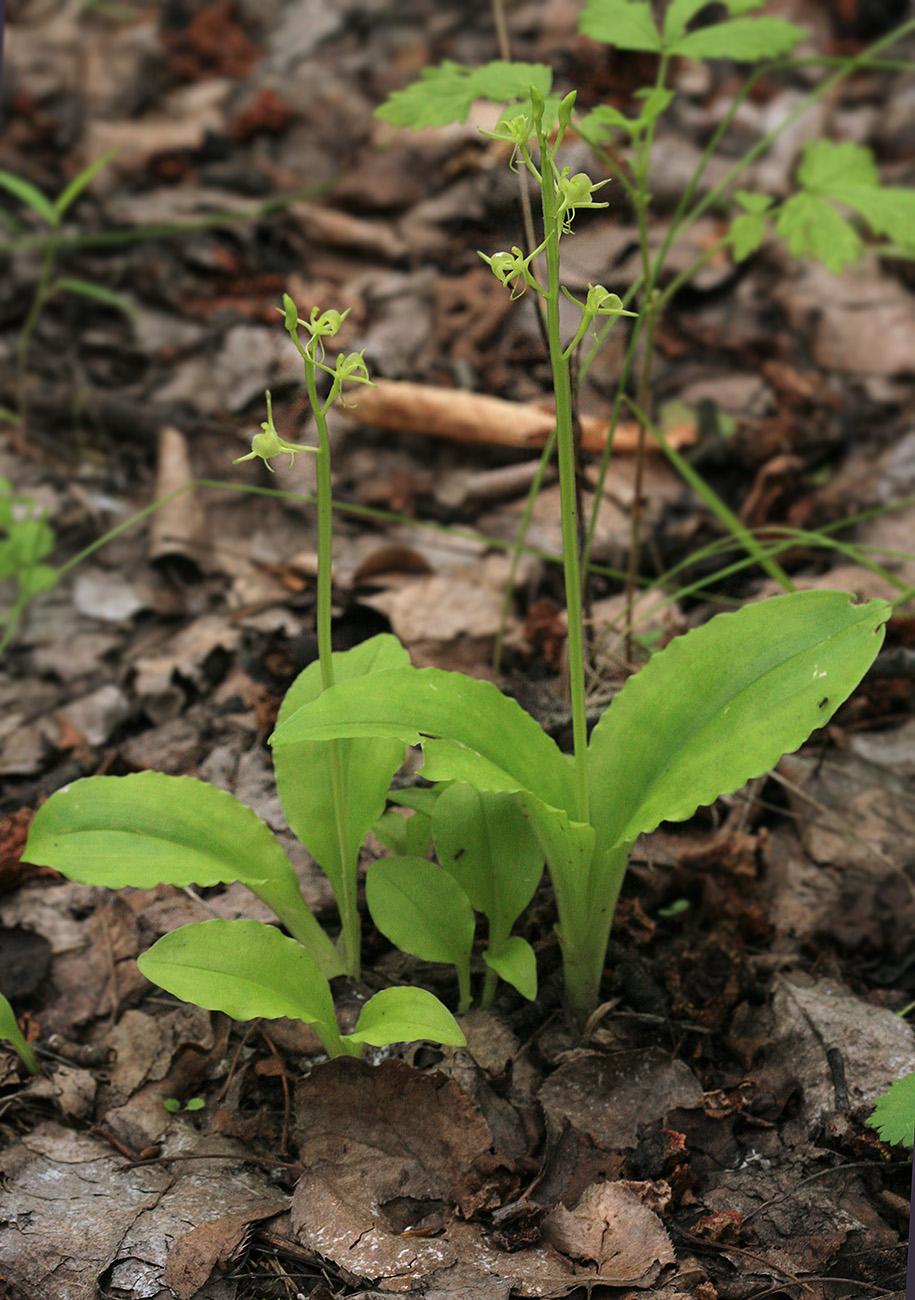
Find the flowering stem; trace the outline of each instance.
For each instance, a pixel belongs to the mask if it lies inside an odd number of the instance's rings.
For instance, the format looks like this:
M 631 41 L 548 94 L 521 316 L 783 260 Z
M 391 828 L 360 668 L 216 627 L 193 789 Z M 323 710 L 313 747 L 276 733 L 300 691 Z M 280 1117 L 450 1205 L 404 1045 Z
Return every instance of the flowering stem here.
M 571 382 L 568 356 L 562 348 L 560 318 L 560 271 L 559 242 L 561 222 L 558 206 L 556 180 L 548 142 L 541 123 L 538 130 L 541 159 L 540 178 L 547 272 L 545 303 L 556 412 L 557 448 L 561 506 L 561 524 L 564 576 L 568 623 L 569 682 L 571 701 L 577 821 L 589 822 L 589 798 L 587 764 L 587 734 L 584 671 L 584 649 L 577 504 L 576 497 L 576 464 L 573 431 Z

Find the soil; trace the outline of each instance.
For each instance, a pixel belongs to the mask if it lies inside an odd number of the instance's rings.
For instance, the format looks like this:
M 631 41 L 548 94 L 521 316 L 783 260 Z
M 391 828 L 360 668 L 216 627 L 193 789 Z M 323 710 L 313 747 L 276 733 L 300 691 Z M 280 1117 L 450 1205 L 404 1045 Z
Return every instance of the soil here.
M 0 982 L 43 1066 L 34 1080 L 0 1044 L 0 1300 L 264 1300 L 420 1293 L 432 1300 L 552 1296 L 729 1300 L 901 1297 L 904 1285 L 912 1156 L 865 1124 L 877 1097 L 914 1067 L 915 927 L 915 625 L 911 601 L 897 606 L 877 665 L 835 717 L 768 777 L 638 844 L 612 931 L 600 1007 L 581 1033 L 563 1008 L 551 894 L 543 884 L 517 927 L 537 952 L 540 988 L 532 1003 L 503 984 L 494 1007 L 465 1016 L 466 1050 L 418 1044 L 327 1062 L 307 1025 L 283 1020 L 239 1024 L 172 999 L 143 979 L 135 960 L 159 935 L 204 916 L 271 918 L 244 888 L 105 890 L 68 881 L 21 858 L 30 818 L 47 796 L 81 776 L 155 770 L 211 780 L 255 809 L 289 848 L 309 903 L 332 932 L 337 919 L 327 881 L 287 830 L 273 785 L 267 741 L 286 687 L 315 656 L 313 462 L 238 463 L 265 416 L 265 389 L 284 437 L 309 440 L 300 364 L 276 310 L 287 291 L 300 306 L 349 310 L 340 346 L 360 350 L 379 385 L 371 405 L 332 414 L 336 647 L 393 629 L 415 661 L 493 679 L 567 744 L 558 489 L 548 468 L 517 573 L 509 556 L 549 422 L 549 365 L 529 299 L 511 300 L 478 258 L 522 241 L 517 182 L 502 151 L 478 131 L 494 114 L 476 103 L 466 124 L 409 134 L 372 116 L 385 97 L 443 58 L 476 66 L 500 53 L 488 3 L 433 0 L 173 0 L 168 4 L 23 0 L 8 5 L 0 167 L 54 199 L 89 162 L 116 151 L 64 218 L 55 274 L 116 294 L 124 307 L 62 286 L 24 335 L 41 272 L 41 217 L 0 189 L 0 472 L 53 528 L 52 565 L 84 556 L 27 608 L 0 662 Z M 743 264 L 718 254 L 678 293 L 657 334 L 651 406 L 673 440 L 729 508 L 764 538 L 805 529 L 778 558 L 797 585 L 897 597 L 915 586 L 915 286 L 909 261 L 871 252 L 841 276 L 791 258 L 774 238 Z M 653 645 L 776 586 L 729 549 L 716 517 L 655 448 L 644 459 L 641 577 L 665 580 L 637 608 L 639 630 Z M 860 70 L 782 137 L 741 182 L 770 194 L 787 194 L 805 141 L 821 137 L 872 147 L 885 184 L 915 184 L 911 115 L 915 77 L 910 66 Z M 551 65 L 559 89 L 630 112 L 656 71 L 650 55 L 621 55 L 578 35 L 574 0 L 533 0 L 507 8 L 512 58 Z M 623 424 L 602 497 L 594 552 L 592 720 L 638 663 L 621 626 L 636 476 L 632 426 Z M 745 77 L 745 68 L 682 61 L 655 146 L 653 239 L 662 239 L 684 185 Z M 633 215 L 617 182 L 604 209 L 581 215 L 563 249 L 570 292 L 597 281 L 622 294 L 638 272 Z M 810 52 L 852 54 L 905 18 L 905 6 L 849 0 L 779 0 L 767 9 L 808 29 Z M 340 1024 L 351 1024 L 366 993 L 393 983 L 419 983 L 455 1006 L 452 970 L 400 955 L 366 920 L 363 983 L 334 982 Z M 722 148 L 723 170 L 797 104 L 821 72 L 808 66 L 767 75 L 746 102 Z M 623 352 L 623 327 L 581 384 L 584 502 L 590 506 Z M 725 231 L 725 214 L 711 211 L 671 253 L 674 276 Z M 569 145 L 568 166 L 604 175 L 584 145 Z M 492 664 L 508 583 L 513 583 L 499 669 Z

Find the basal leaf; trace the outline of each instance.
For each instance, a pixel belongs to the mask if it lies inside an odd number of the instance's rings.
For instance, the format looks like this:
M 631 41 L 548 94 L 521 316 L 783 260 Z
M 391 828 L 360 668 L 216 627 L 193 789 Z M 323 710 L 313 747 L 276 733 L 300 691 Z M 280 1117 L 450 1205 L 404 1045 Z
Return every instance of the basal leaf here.
M 0 1039 L 9 1041 L 31 1074 L 38 1074 L 40 1067 L 38 1061 L 19 1028 L 13 1009 L 4 995 L 0 994 Z
M 831 271 L 838 273 L 859 259 L 863 252 L 863 243 L 853 226 L 839 214 L 828 199 L 804 191 L 790 197 L 782 207 L 776 219 L 775 228 L 778 235 L 786 239 L 789 253 L 796 258 L 810 257 L 820 261 Z
M 873 1113 L 865 1120 L 866 1124 L 878 1130 L 882 1140 L 887 1143 L 904 1145 L 911 1148 L 915 1145 L 915 1072 L 893 1083 L 888 1092 L 877 1100 Z
M 661 39 L 654 21 L 650 3 L 639 0 L 587 0 L 579 19 L 579 30 L 582 34 L 620 49 L 654 52 L 660 52 L 662 47 Z
M 187 925 L 162 937 L 138 961 L 139 969 L 148 979 L 180 999 L 210 1010 L 218 1010 L 238 1020 L 289 1017 L 313 1025 L 331 1056 L 343 1053 L 329 983 L 302 945 L 272 927 L 256 921 L 219 919 Z
M 488 951 L 484 952 L 484 960 L 500 977 L 515 988 L 526 999 L 533 1001 L 537 994 L 537 980 L 536 957 L 529 943 L 520 936 L 515 935 L 509 937 L 498 952 Z
M 752 62 L 779 57 L 790 52 L 807 34 L 804 30 L 782 19 L 742 17 L 716 24 L 685 34 L 666 49 L 668 53 L 698 60 L 724 58 L 742 62 Z
M 478 771 L 484 788 L 493 788 L 489 782 L 498 781 L 497 789 L 533 790 L 544 803 L 556 807 L 575 807 L 571 764 L 534 719 L 491 683 L 433 668 L 418 670 L 409 668 L 392 670 L 341 683 L 287 717 L 270 738 L 275 749 L 305 740 L 395 737 L 406 744 L 417 744 L 430 739 L 441 742 L 436 779 L 461 779 L 475 785 L 474 771 Z
M 626 683 L 593 731 L 589 749 L 592 813 L 600 851 L 628 842 L 666 820 L 685 820 L 702 806 L 771 769 L 783 754 L 797 749 L 814 729 L 825 724 L 862 678 L 880 648 L 890 607 L 879 599 L 859 606 L 845 593 L 813 591 L 777 597 L 716 618 L 672 642 Z
M 391 778 L 404 761 L 404 745 L 398 739 L 337 739 L 342 777 L 342 821 L 344 832 L 342 844 L 338 831 L 330 769 L 332 758 L 328 741 L 303 741 L 274 748 L 274 766 L 279 796 L 290 827 L 326 873 L 340 902 L 346 877 L 355 873 L 357 857 L 366 835 L 383 811 Z M 395 637 L 383 634 L 332 657 L 337 682 L 349 682 L 410 664 L 407 653 Z M 278 713 L 278 728 L 307 704 L 315 702 L 322 693 L 320 667 L 316 661 L 299 674 L 289 689 Z
M 383 934 L 400 949 L 424 960 L 451 964 L 469 970 L 469 959 L 474 937 L 475 919 L 469 899 L 456 880 L 439 866 L 424 858 L 381 858 L 370 865 L 366 878 L 366 900 L 374 923 Z
M 474 908 L 490 919 L 490 945 L 497 947 L 532 898 L 543 873 L 543 852 L 513 795 L 476 790 L 459 781 L 444 789 L 435 806 L 432 817 L 433 837 L 439 862 L 461 886 Z
M 383 990 L 372 997 L 364 1006 L 353 1034 L 348 1036 L 348 1041 L 380 1046 L 396 1042 L 430 1041 L 452 1046 L 466 1046 L 466 1040 L 457 1022 L 444 1005 L 425 989 L 398 987 Z
M 25 861 L 53 867 L 75 881 L 114 888 L 129 886 L 147 889 L 161 883 L 208 886 L 239 880 L 265 901 L 310 950 L 327 975 L 343 973 L 342 962 L 303 900 L 292 865 L 271 830 L 251 810 L 227 792 L 190 777 L 144 772 L 122 777 L 92 777 L 79 780 L 52 795 L 34 816 L 24 853 Z

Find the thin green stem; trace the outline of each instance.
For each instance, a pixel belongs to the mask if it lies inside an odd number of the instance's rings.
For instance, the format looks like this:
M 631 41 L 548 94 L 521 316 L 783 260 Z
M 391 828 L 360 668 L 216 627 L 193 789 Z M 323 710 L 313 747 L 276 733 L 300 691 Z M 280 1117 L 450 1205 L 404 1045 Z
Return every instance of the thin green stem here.
M 538 134 L 541 153 L 541 189 L 547 270 L 546 313 L 555 401 L 564 575 L 568 625 L 569 685 L 571 699 L 577 818 L 580 822 L 589 822 L 589 794 L 587 768 L 587 740 L 582 603 L 576 487 L 577 478 L 572 413 L 572 398 L 569 362 L 563 355 L 560 319 L 560 270 L 559 243 L 561 223 L 558 211 L 555 173 L 546 137 L 541 128 Z
M 321 404 L 316 387 L 316 361 L 307 347 L 302 351 L 308 397 L 314 414 L 318 437 L 318 449 L 315 457 L 318 535 L 318 558 L 316 624 L 319 662 L 323 690 L 329 690 L 334 684 L 332 641 L 332 574 L 333 506 L 330 446 L 326 420 L 327 403 Z M 361 968 L 361 922 L 356 899 L 356 869 L 347 842 L 347 793 L 341 741 L 327 741 L 328 764 L 340 864 L 340 896 L 337 900 L 341 921 L 345 965 L 349 974 L 358 979 Z

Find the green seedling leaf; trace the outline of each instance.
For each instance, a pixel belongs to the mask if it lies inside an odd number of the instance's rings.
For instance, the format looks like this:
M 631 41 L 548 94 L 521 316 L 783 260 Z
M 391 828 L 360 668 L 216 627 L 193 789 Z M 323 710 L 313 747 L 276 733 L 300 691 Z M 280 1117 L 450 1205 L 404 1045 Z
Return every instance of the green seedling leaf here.
M 317 742 L 304 739 L 274 749 L 274 763 L 278 792 L 289 825 L 328 876 L 339 905 L 346 895 L 350 880 L 354 883 L 358 854 L 367 833 L 383 813 L 391 778 L 404 761 L 404 745 L 397 739 L 338 739 L 344 796 L 339 828 L 329 770 L 331 758 L 326 740 Z M 408 654 L 393 635 L 380 635 L 333 657 L 334 674 L 339 684 L 372 679 L 409 664 Z M 284 698 L 278 717 L 278 731 L 304 708 L 313 705 L 322 695 L 320 665 L 315 661 L 297 677 Z
M 0 1039 L 9 1041 L 26 1067 L 33 1075 L 38 1073 L 40 1068 L 38 1061 L 28 1044 L 18 1025 L 13 1009 L 4 995 L 0 994 Z
M 778 18 L 737 18 L 709 26 L 683 35 L 666 47 L 666 53 L 690 58 L 695 60 L 726 58 L 741 62 L 753 62 L 780 57 L 790 52 L 806 36 L 806 32 L 794 24 Z
M 341 1039 L 328 981 L 302 945 L 272 927 L 256 921 L 219 919 L 187 925 L 162 937 L 138 961 L 139 969 L 149 980 L 180 999 L 206 1009 L 220 1011 L 237 1020 L 290 1017 L 312 1025 L 330 1057 L 348 1052 Z
M 866 1124 L 878 1130 L 881 1139 L 887 1143 L 904 1145 L 912 1149 L 915 1144 L 915 1072 L 893 1083 L 887 1093 L 877 1100 L 873 1113 L 865 1120 Z
M 304 903 L 292 865 L 270 829 L 249 809 L 230 794 L 191 777 L 145 772 L 122 777 L 91 777 L 80 780 L 52 795 L 34 816 L 24 853 L 25 861 L 53 867 L 75 881 L 114 888 L 129 886 L 148 888 L 161 883 L 206 886 L 239 880 L 269 905 L 311 953 L 328 977 L 344 972 L 335 949 Z
M 781 596 L 720 616 L 672 642 L 628 681 L 594 729 L 589 748 L 592 815 L 601 851 L 632 841 L 664 820 L 683 821 L 704 805 L 771 769 L 781 756 L 798 748 L 815 728 L 823 726 L 859 682 L 879 651 L 891 606 L 878 599 L 859 606 L 845 593 L 813 591 Z
M 509 794 L 478 791 L 463 783 L 455 783 L 442 791 L 432 814 L 433 837 L 439 862 L 461 887 L 476 910 L 489 919 L 489 949 L 500 952 L 516 919 L 531 900 L 543 873 L 543 852 L 515 798 Z
M 743 213 L 732 221 L 729 232 L 735 259 L 739 262 L 758 250 L 765 237 L 767 226 L 767 215 L 773 205 L 773 200 L 768 196 L 740 190 L 734 196 L 738 205 L 743 209 Z
M 119 311 L 133 321 L 139 319 L 139 313 L 121 294 L 92 282 L 70 277 L 63 277 L 55 281 L 54 291 L 65 292 L 92 300 Z
M 12 194 L 29 207 L 51 227 L 57 227 L 59 219 L 54 206 L 48 198 L 34 186 L 20 177 L 0 169 L 0 188 Z
M 398 127 L 417 129 L 442 126 L 457 122 L 464 122 L 475 99 L 488 99 L 498 103 L 528 98 L 532 85 L 544 96 L 550 92 L 553 72 L 545 65 L 494 61 L 479 68 L 473 68 L 447 60 L 440 65 L 422 70 L 420 80 L 393 94 L 376 111 L 375 115 Z
M 595 40 L 614 46 L 619 49 L 661 53 L 662 41 L 653 18 L 650 4 L 641 0 L 587 0 L 579 20 L 579 32 Z
M 503 695 L 492 683 L 433 668 L 421 670 L 406 667 L 339 683 L 283 720 L 269 740 L 278 754 L 283 746 L 307 740 L 395 737 L 406 745 L 423 743 L 426 763 L 422 773 L 431 780 L 464 780 L 478 788 L 507 791 L 533 790 L 541 801 L 553 807 L 574 808 L 572 772 L 569 762 L 536 721 L 513 700 Z
M 470 1008 L 470 977 L 469 962 L 474 939 L 475 919 L 469 899 L 456 880 L 440 867 L 422 858 L 381 858 L 369 867 L 366 878 L 366 902 L 375 925 L 398 948 L 423 960 L 450 964 L 456 967 L 461 995 L 461 1012 Z
M 181 1104 L 179 1100 L 175 1098 L 168 1098 L 163 1100 L 162 1104 L 164 1109 L 171 1114 L 177 1114 L 181 1109 Z
M 838 273 L 859 259 L 863 252 L 863 242 L 851 224 L 843 218 L 826 198 L 803 191 L 788 199 L 779 211 L 776 221 L 776 234 L 786 239 L 789 254 L 796 258 L 809 257 L 820 261 L 831 271 Z
M 510 936 L 498 952 L 488 951 L 484 953 L 484 960 L 500 977 L 515 988 L 526 999 L 533 1001 L 537 994 L 537 980 L 536 957 L 529 943 L 520 936 Z
M 376 994 L 365 1004 L 353 1033 L 346 1041 L 379 1046 L 400 1042 L 429 1041 L 451 1046 L 466 1046 L 466 1040 L 456 1020 L 442 1003 L 426 990 L 401 987 L 385 989 Z

